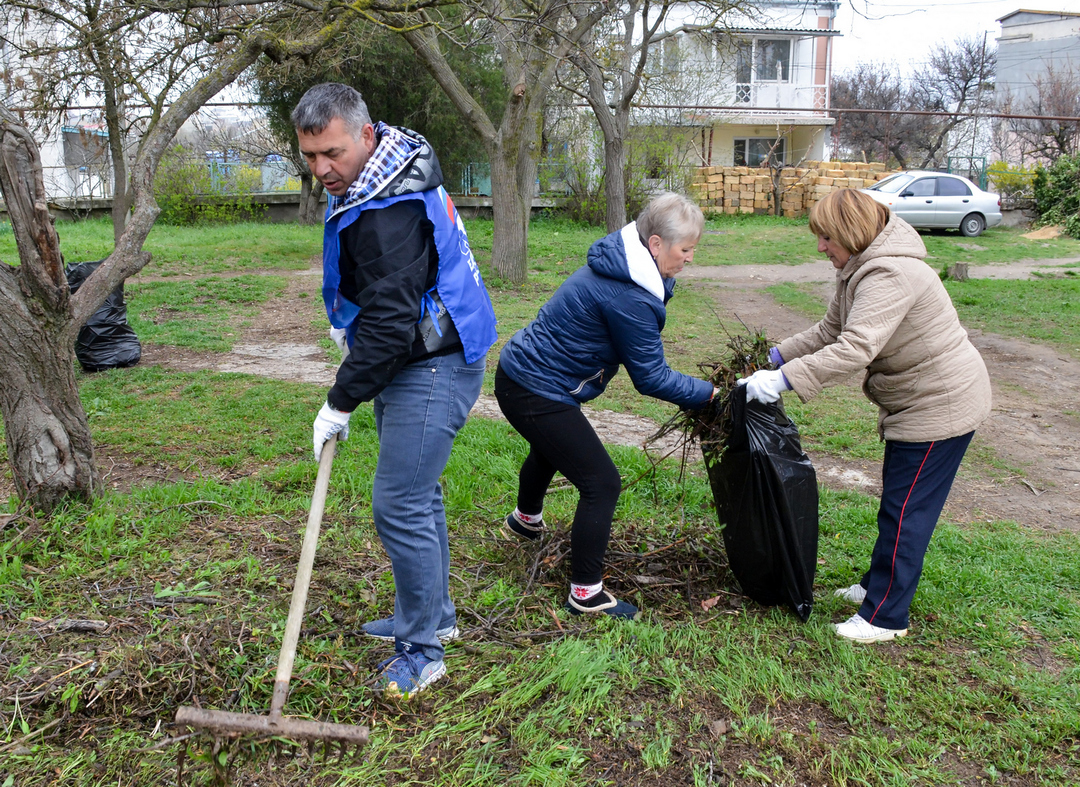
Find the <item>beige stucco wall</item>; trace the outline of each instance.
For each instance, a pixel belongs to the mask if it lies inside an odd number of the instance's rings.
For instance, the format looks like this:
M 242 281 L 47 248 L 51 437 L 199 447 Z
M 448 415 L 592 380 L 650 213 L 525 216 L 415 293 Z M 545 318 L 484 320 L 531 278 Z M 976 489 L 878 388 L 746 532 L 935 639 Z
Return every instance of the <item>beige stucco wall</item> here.
M 711 148 L 706 154 L 713 166 L 734 166 L 734 140 L 738 138 L 765 138 L 774 139 L 778 136 L 783 136 L 786 141 L 785 161 L 792 164 L 807 160 L 819 161 L 824 154 L 824 145 L 827 134 L 825 128 L 818 126 L 790 126 L 782 128 L 778 135 L 776 125 L 758 124 L 719 124 L 705 131 L 711 136 Z

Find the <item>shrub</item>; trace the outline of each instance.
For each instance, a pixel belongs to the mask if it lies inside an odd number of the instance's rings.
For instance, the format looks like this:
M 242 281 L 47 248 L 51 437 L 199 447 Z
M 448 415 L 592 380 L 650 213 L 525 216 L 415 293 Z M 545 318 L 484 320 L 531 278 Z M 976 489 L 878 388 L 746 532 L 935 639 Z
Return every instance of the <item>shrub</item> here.
M 263 209 L 254 205 L 252 195 L 261 185 L 261 174 L 256 167 L 240 165 L 224 168 L 216 172 L 205 162 L 194 157 L 179 143 L 163 155 L 154 180 L 155 197 L 161 210 L 158 220 L 166 224 L 189 225 L 246 221 L 259 217 Z
M 1080 239 L 1080 154 L 1068 156 L 1062 156 L 1046 168 L 1041 166 L 1036 170 L 1033 182 L 1033 192 L 1036 202 L 1036 207 L 1040 224 L 1061 224 L 1068 235 Z
M 1004 200 L 1014 201 L 1032 196 L 1032 187 L 1036 170 L 1032 167 L 1022 167 L 1011 168 L 1005 162 L 999 161 L 990 165 L 987 169 L 987 174 L 994 188 Z

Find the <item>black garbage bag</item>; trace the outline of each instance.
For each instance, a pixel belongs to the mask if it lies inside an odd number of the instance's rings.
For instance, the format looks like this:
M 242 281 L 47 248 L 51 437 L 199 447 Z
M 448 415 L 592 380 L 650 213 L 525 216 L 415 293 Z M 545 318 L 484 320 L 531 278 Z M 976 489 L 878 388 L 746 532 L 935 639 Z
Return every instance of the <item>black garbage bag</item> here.
M 812 589 L 817 561 L 818 523 L 818 494 L 815 469 L 801 448 L 797 427 L 786 415 L 781 402 L 770 404 L 746 400 L 746 386 L 736 386 L 731 393 L 732 428 L 727 448 L 718 461 L 708 462 L 708 472 L 729 564 L 744 593 L 763 605 L 788 604 L 804 622 L 809 618 L 813 602 Z
M 141 356 L 141 345 L 135 331 L 128 323 L 122 283 L 108 297 L 81 329 L 77 337 L 75 349 L 77 359 L 84 370 L 94 372 L 112 368 L 128 367 L 139 363 Z M 81 285 L 97 268 L 103 260 L 66 265 L 65 270 L 71 292 L 76 292 Z

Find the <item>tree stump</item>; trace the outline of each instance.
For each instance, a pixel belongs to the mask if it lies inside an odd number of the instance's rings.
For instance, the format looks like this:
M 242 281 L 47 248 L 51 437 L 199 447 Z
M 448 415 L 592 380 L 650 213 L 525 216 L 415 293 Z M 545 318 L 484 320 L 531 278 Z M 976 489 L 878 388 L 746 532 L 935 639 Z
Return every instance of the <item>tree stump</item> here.
M 969 281 L 969 263 L 956 263 L 948 266 L 948 277 L 953 280 L 960 281 Z

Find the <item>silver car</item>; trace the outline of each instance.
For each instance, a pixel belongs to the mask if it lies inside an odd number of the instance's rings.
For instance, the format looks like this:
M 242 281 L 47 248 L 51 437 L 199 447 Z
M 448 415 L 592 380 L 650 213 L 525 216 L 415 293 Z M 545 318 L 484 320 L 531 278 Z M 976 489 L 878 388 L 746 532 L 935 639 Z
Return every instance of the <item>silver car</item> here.
M 956 175 L 925 171 L 906 171 L 889 176 L 871 187 L 862 190 L 879 202 L 890 207 L 893 212 L 915 227 L 959 229 L 964 236 L 973 237 L 980 235 L 984 229 L 998 225 L 1002 220 L 999 195 L 984 191 L 967 179 Z

